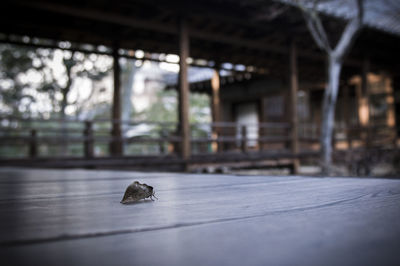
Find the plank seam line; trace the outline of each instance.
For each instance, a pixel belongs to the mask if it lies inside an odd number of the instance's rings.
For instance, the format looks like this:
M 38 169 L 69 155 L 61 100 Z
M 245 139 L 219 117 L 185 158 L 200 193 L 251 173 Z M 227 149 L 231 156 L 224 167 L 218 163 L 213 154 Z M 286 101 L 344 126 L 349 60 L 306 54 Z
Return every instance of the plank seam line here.
M 246 183 L 224 184 L 216 185 L 200 186 L 185 188 L 186 187 L 171 189 L 162 189 L 156 191 L 158 192 L 163 191 L 179 191 L 200 190 L 214 188 L 238 187 L 260 185 L 279 185 L 296 182 L 301 180 L 288 180 L 290 181 L 272 182 L 262 182 Z M 0 199 L 0 204 L 4 203 L 8 203 L 16 201 L 27 201 L 38 200 L 57 199 L 72 198 L 76 199 L 89 198 L 100 196 L 104 196 L 119 195 L 122 193 L 120 192 L 107 192 L 109 193 L 86 194 L 74 194 L 58 196 L 33 197 L 17 198 L 12 198 Z
M 128 229 L 111 231 L 103 232 L 98 232 L 83 234 L 79 234 L 61 235 L 53 237 L 44 238 L 38 239 L 32 239 L 16 240 L 0 242 L 0 247 L 8 247 L 23 246 L 27 245 L 47 243 L 52 242 L 57 242 L 71 240 L 75 240 L 89 238 L 93 238 L 117 235 L 137 233 L 153 231 L 158 231 L 162 230 L 188 227 L 200 225 L 220 223 L 257 218 L 272 215 L 276 215 L 288 213 L 293 212 L 299 212 L 328 207 L 355 200 L 357 200 L 370 194 L 370 193 L 352 198 L 341 200 L 331 202 L 323 204 L 305 207 L 282 210 L 272 211 L 260 214 L 238 217 L 224 218 L 205 221 L 199 222 L 179 223 L 165 226 L 142 228 L 134 229 Z

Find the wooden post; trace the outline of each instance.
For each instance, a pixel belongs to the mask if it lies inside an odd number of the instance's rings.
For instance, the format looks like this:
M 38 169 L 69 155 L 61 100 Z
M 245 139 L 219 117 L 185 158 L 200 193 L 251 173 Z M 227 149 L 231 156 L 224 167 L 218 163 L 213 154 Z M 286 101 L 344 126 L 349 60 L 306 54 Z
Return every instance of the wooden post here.
M 386 125 L 389 129 L 389 131 L 394 134 L 393 135 L 392 144 L 393 144 L 395 148 L 397 144 L 396 123 L 396 115 L 395 111 L 396 105 L 394 90 L 394 81 L 388 76 L 386 72 L 381 73 L 382 77 L 384 86 L 384 90 L 386 95 L 386 103 L 388 107 L 387 111 L 386 112 Z
M 397 146 L 398 141 L 397 140 L 400 136 L 400 77 L 398 76 L 394 76 L 392 80 L 393 83 L 392 83 L 394 95 L 394 99 L 395 117 L 395 132 L 394 147 L 398 147 Z
M 158 144 L 159 146 L 159 152 L 162 156 L 163 155 L 165 154 L 165 150 L 164 143 L 165 139 L 169 136 L 167 136 L 166 131 L 163 127 L 159 132 L 159 136 L 160 140 Z
M 213 122 L 219 122 L 220 120 L 220 77 L 218 69 L 214 69 L 214 71 L 213 76 L 211 80 L 212 94 L 212 116 Z
M 337 135 L 337 130 L 334 126 L 332 136 L 332 150 L 335 151 L 337 145 L 337 141 L 338 142 L 336 137 Z
M 241 150 L 243 153 L 247 153 L 247 129 L 246 125 L 242 125 L 241 128 Z
M 363 61 L 362 65 L 361 84 L 361 111 L 360 109 L 361 114 L 363 130 L 363 137 L 365 145 L 365 147 L 369 147 L 370 141 L 369 133 L 370 121 L 369 99 L 368 82 L 369 62 L 367 58 L 366 57 Z
M 214 69 L 214 73 L 212 79 L 211 78 L 212 96 L 211 94 L 212 100 L 211 106 L 212 112 L 212 123 L 216 123 L 220 122 L 220 78 L 218 69 Z M 214 124 L 212 127 L 212 138 L 214 139 L 218 139 L 218 136 L 219 130 L 218 126 Z M 212 144 L 212 151 L 215 152 L 219 150 L 220 150 L 220 148 L 217 141 L 213 141 Z
M 369 64 L 369 60 L 366 58 L 365 57 L 362 63 L 362 68 L 361 83 L 362 97 L 364 97 L 368 96 L 368 80 Z
M 263 149 L 263 142 L 262 140 L 264 136 L 264 129 L 260 123 L 258 126 L 258 150 L 260 153 Z
M 84 154 L 85 158 L 93 158 L 94 156 L 94 142 L 93 135 L 92 122 L 90 121 L 86 121 L 85 123 L 84 138 L 85 136 L 84 145 Z
M 32 158 L 36 158 L 37 156 L 37 133 L 36 129 L 31 129 L 30 133 L 29 150 L 29 157 Z
M 191 151 L 190 144 L 190 136 L 189 113 L 189 93 L 188 72 L 188 68 L 186 60 L 189 55 L 189 39 L 188 30 L 185 22 L 182 18 L 179 25 L 179 59 L 180 57 L 179 65 L 180 67 L 179 74 L 179 132 L 181 137 L 180 154 L 183 159 L 189 159 Z
M 343 102 L 344 106 L 343 110 L 345 118 L 346 132 L 346 138 L 348 149 L 352 149 L 352 139 L 351 122 L 351 118 L 350 114 L 351 112 L 349 108 L 350 104 L 350 88 L 348 84 L 346 84 L 346 86 L 344 88 L 344 95 Z
M 291 132 L 291 149 L 292 153 L 295 157 L 293 160 L 293 166 L 292 171 L 291 169 L 292 174 L 298 174 L 299 170 L 299 159 L 296 157 L 299 151 L 298 134 L 298 127 L 297 104 L 298 79 L 296 46 L 293 40 L 290 46 L 289 60 L 290 82 L 290 100 Z
M 119 61 L 118 46 L 115 46 L 113 52 L 113 70 L 114 88 L 113 94 L 112 117 L 112 129 L 111 133 L 112 139 L 110 146 L 110 155 L 117 156 L 122 155 L 122 145 L 121 136 L 122 138 L 121 129 L 121 109 L 120 74 L 120 68 Z

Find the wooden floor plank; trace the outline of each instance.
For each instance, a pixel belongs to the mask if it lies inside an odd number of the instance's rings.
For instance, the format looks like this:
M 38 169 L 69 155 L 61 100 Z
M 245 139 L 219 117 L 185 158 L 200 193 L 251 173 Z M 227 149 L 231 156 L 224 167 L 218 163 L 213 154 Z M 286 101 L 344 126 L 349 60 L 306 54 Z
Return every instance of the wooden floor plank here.
M 400 238 L 400 180 L 345 178 L 322 178 L 215 175 L 201 175 L 79 170 L 38 170 L 0 169 L 0 231 L 1 258 L 23 265 L 39 264 L 76 265 L 80 264 L 119 265 L 129 263 L 135 265 L 264 265 L 364 265 L 372 261 L 390 263 L 399 262 Z M 135 179 L 153 185 L 159 200 L 127 205 L 120 204 L 125 187 Z

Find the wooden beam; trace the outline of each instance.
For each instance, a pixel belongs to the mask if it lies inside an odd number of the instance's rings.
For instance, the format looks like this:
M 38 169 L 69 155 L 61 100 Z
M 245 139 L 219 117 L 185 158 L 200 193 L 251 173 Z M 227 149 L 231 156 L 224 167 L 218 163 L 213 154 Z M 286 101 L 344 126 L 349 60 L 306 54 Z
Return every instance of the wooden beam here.
M 111 134 L 113 138 L 111 142 L 110 149 L 110 154 L 113 156 L 122 156 L 122 145 L 121 136 L 122 138 L 121 129 L 121 108 L 120 75 L 120 66 L 119 61 L 118 46 L 115 46 L 113 50 L 113 70 L 114 88 L 113 93 L 112 116 L 112 130 Z
M 180 149 L 180 154 L 183 159 L 189 159 L 191 151 L 190 142 L 190 136 L 189 113 L 189 93 L 188 70 L 188 66 L 186 60 L 189 56 L 189 38 L 188 29 L 185 20 L 181 19 L 179 27 L 179 57 L 180 59 L 179 64 L 180 68 L 179 73 L 179 125 L 179 131 L 182 139 Z
M 78 47 L 75 47 L 76 42 L 72 42 L 73 45 L 70 47 L 61 47 L 56 44 L 39 44 L 31 42 L 26 42 L 4 39 L 0 39 L 0 44 L 9 44 L 21 46 L 40 48 L 51 49 L 58 49 L 66 51 L 78 52 L 86 54 L 95 54 L 102 55 L 113 56 L 113 53 L 111 52 L 100 51 L 96 49 L 91 50 Z M 124 54 L 120 54 L 119 57 L 122 58 L 132 59 L 139 60 L 156 62 L 160 63 L 164 62 L 170 64 L 180 64 L 178 63 L 171 62 L 165 59 L 160 59 L 149 56 L 147 54 L 143 57 L 138 57 L 134 55 Z M 199 64 L 195 62 L 197 58 L 193 58 L 195 59 L 188 65 L 203 68 L 210 68 L 210 65 Z M 220 70 L 221 69 L 229 71 L 232 69 L 226 67 L 220 66 Z M 241 72 L 245 73 L 249 71 L 245 70 Z M 65 40 L 54 40 L 60 42 Z M 92 45 L 97 45 L 96 43 Z M 128 47 L 124 49 L 129 49 Z M 35 36 L 30 36 L 33 37 Z M 120 47 L 123 48 L 125 47 Z
M 293 40 L 290 45 L 289 61 L 290 81 L 290 92 L 289 90 L 290 98 L 290 102 L 291 136 L 291 148 L 292 152 L 295 156 L 299 153 L 298 130 L 298 126 L 297 103 L 297 94 L 299 85 L 298 84 L 297 54 L 296 47 Z M 293 163 L 292 174 L 298 174 L 299 170 L 299 158 L 294 158 Z
M 177 35 L 179 32 L 174 24 L 167 25 L 164 23 L 152 20 L 140 19 L 114 13 L 86 8 L 76 7 L 70 5 L 47 3 L 42 3 L 34 1 L 17 1 L 15 4 L 35 9 L 48 11 L 55 13 L 96 21 L 115 24 L 132 28 L 136 28 Z M 259 40 L 246 39 L 230 36 L 226 34 L 221 34 L 213 32 L 203 31 L 196 29 L 192 29 L 190 32 L 190 37 L 203 40 L 231 45 L 235 46 L 251 48 L 259 50 L 282 54 L 287 54 L 289 51 L 280 45 L 272 45 L 267 42 L 263 42 Z M 298 52 L 298 56 L 319 60 L 325 60 L 325 55 L 311 51 L 302 51 Z M 351 59 L 346 59 L 344 63 L 350 65 L 359 65 L 359 62 Z
M 111 12 L 105 11 L 96 10 L 92 8 L 75 7 L 70 5 L 60 4 L 55 3 L 31 1 L 16 1 L 15 4 L 19 4 L 23 6 L 35 9 L 48 11 L 60 14 L 92 20 L 121 25 L 130 27 L 147 29 L 150 30 L 167 33 L 172 33 L 176 34 L 178 32 L 176 30 L 168 25 L 153 22 L 148 20 L 138 19 L 133 18 L 128 16 L 122 16 Z

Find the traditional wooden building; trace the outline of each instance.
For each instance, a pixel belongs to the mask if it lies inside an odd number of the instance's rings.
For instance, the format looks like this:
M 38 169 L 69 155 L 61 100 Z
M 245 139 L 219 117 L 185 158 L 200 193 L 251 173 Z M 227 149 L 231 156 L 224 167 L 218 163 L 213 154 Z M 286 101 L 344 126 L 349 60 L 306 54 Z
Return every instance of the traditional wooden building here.
M 395 95 L 394 82 L 393 78 L 383 71 L 378 73 L 368 72 L 364 78 L 366 82 L 367 92 L 363 93 L 363 82 L 362 73 L 349 76 L 342 81 L 337 104 L 335 117 L 336 131 L 335 138 L 342 141 L 337 147 L 345 150 L 351 146 L 347 140 L 351 138 L 355 146 L 360 146 L 356 143 L 361 141 L 362 131 L 367 131 L 374 128 L 384 130 L 387 138 L 393 139 L 387 143 L 392 144 L 394 138 L 397 138 L 398 124 L 395 119 L 398 115 L 399 103 Z M 275 123 L 290 122 L 291 115 L 290 108 L 290 95 L 287 89 L 287 84 L 285 80 L 263 76 L 247 77 L 240 75 L 235 77 L 223 77 L 219 95 L 218 117 L 212 116 L 215 123 L 217 118 L 221 121 L 248 124 L 249 137 L 256 139 L 267 132 L 261 132 L 258 125 L 265 123 Z M 317 143 L 319 135 L 319 128 L 322 117 L 322 106 L 325 83 L 321 81 L 299 83 L 299 89 L 296 96 L 299 133 L 300 139 L 313 139 Z M 212 97 L 212 79 L 191 84 L 192 90 L 207 93 Z M 250 146 L 259 150 L 257 142 L 252 142 Z M 225 134 L 235 135 L 237 130 L 231 130 L 231 132 L 225 131 Z M 273 147 L 273 145 L 263 145 L 263 147 Z M 383 137 L 379 136 L 375 140 Z M 378 142 L 380 146 L 383 142 Z
M 247 121 L 261 125 L 256 130 L 244 127 L 240 134 L 248 137 L 241 145 L 244 150 L 262 147 L 265 143 L 278 141 L 284 130 L 291 143 L 296 143 L 299 136 L 305 139 L 313 135 L 309 131 L 315 130 L 308 124 L 317 124 L 321 116 L 320 106 L 325 81 L 325 54 L 317 48 L 307 28 L 301 11 L 289 0 L 272 1 L 205 0 L 193 2 L 174 0 L 170 1 L 128 0 L 111 2 L 102 0 L 68 1 L 64 0 L 50 1 L 5 0 L 3 4 L 4 15 L 0 19 L 1 42 L 23 45 L 71 50 L 87 53 L 107 54 L 114 58 L 114 94 L 113 98 L 111 153 L 114 157 L 122 155 L 120 77 L 119 57 L 136 58 L 134 54 L 125 51 L 140 49 L 146 51 L 143 59 L 161 62 L 165 61 L 165 54 L 177 54 L 181 57 L 178 83 L 179 99 L 179 121 L 178 139 L 171 140 L 180 142 L 180 157 L 187 162 L 191 157 L 191 146 L 195 141 L 191 136 L 188 114 L 189 85 L 187 76 L 189 65 L 215 68 L 215 74 L 209 84 L 200 88 L 212 96 L 213 121 L 214 135 L 203 141 L 220 142 L 222 147 L 233 139 L 214 138 L 225 135 L 221 133 L 224 122 L 238 122 Z M 365 19 L 366 25 L 344 62 L 341 78 L 341 93 L 338 105 L 338 125 L 365 125 L 367 120 L 379 124 L 383 121 L 389 126 L 395 126 L 399 116 L 398 95 L 400 30 L 398 18 L 391 13 L 397 5 L 385 7 L 378 1 L 366 1 Z M 353 15 L 354 7 L 350 2 L 327 1 L 320 8 L 321 17 L 332 42 L 337 42 L 348 19 Z M 264 134 L 273 131 L 267 123 L 288 123 L 270 138 Z M 225 78 L 219 74 L 221 70 L 229 70 L 232 74 Z M 293 144 L 283 141 L 287 148 Z M 305 125 L 303 133 L 300 121 Z M 37 37 L 47 41 L 38 41 Z M 237 137 L 237 133 L 228 133 Z M 295 147 L 295 155 L 299 152 Z

